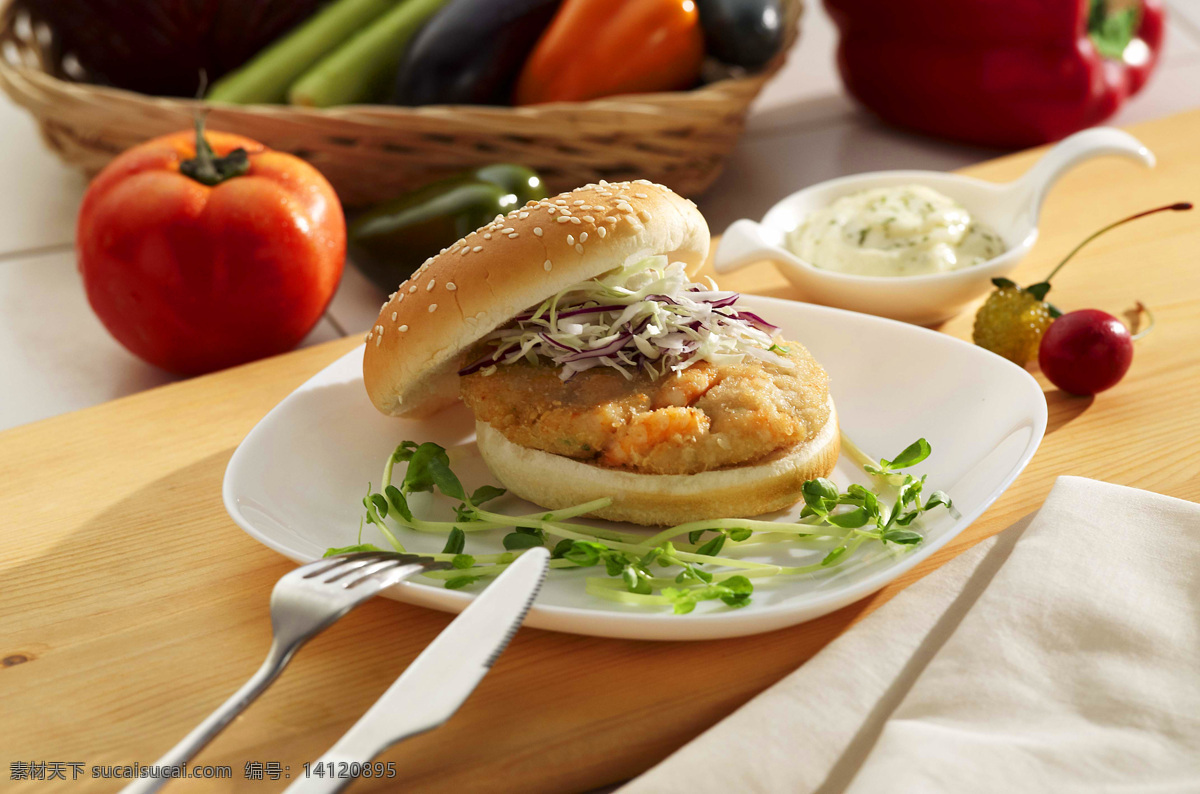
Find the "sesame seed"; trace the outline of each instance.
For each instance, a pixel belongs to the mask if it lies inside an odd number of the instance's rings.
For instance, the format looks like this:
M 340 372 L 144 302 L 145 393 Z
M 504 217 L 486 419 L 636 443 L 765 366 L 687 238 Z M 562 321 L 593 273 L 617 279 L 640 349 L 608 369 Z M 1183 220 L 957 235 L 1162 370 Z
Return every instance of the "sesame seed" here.
M 391 321 L 395 321 L 397 317 L 398 312 L 392 312 L 391 315 Z
M 508 234 L 509 234 L 515 231 L 513 227 L 508 227 L 501 230 L 501 233 Z
M 430 313 L 434 312 L 437 308 L 438 304 L 434 303 L 431 303 L 428 308 L 428 310 Z
M 364 340 L 366 342 L 370 342 L 373 337 L 373 332 L 369 332 L 365 335 Z
M 548 210 L 549 214 L 553 215 L 557 212 L 557 208 L 552 206 L 548 208 Z
M 644 199 L 648 198 L 647 194 L 640 192 L 638 192 L 634 194 L 637 198 Z
M 586 241 L 588 237 L 588 233 L 583 231 L 580 235 L 579 239 L 580 243 L 586 242 Z
M 580 218 L 574 217 L 570 217 L 569 220 L 573 223 L 579 226 L 582 222 Z
M 579 206 L 584 205 L 585 201 L 581 199 L 573 202 L 574 206 Z
M 604 179 L 600 179 L 598 183 L 599 186 L 604 187 L 606 187 L 610 184 Z
M 607 231 L 605 227 L 601 226 L 597 228 L 597 234 L 602 238 L 606 237 Z
M 581 244 L 575 244 L 575 249 L 578 253 L 582 254 L 584 251 L 583 245 Z
M 409 326 L 406 324 L 399 326 L 398 329 L 401 332 L 406 332 L 409 330 Z
M 544 270 L 548 272 L 552 269 L 552 264 L 551 260 L 547 259 L 543 264 Z
M 483 250 L 482 246 L 477 245 L 472 248 L 473 253 L 474 252 L 478 252 Z
M 409 293 L 414 293 L 418 290 L 416 285 L 412 285 L 409 290 Z
M 464 247 L 461 252 L 461 255 L 466 256 L 469 252 L 470 254 L 471 249 L 466 247 Z
M 515 239 L 519 237 L 519 233 L 514 232 L 510 234 L 507 236 L 511 239 Z
M 638 217 L 645 223 L 650 221 L 652 216 L 647 210 L 642 210 L 638 213 Z
M 543 230 L 539 227 L 535 227 L 533 230 L 535 236 L 541 237 L 543 234 Z
M 573 235 L 569 234 L 567 236 L 568 245 L 572 245 L 572 247 L 575 243 L 575 238 Z
M 375 344 L 377 348 L 380 344 L 382 340 L 382 335 L 378 335 L 380 336 L 375 337 Z
M 527 211 L 523 211 L 518 214 L 518 218 L 520 219 L 524 219 L 528 217 L 529 213 Z
M 455 282 L 447 282 L 446 287 L 447 291 L 455 291 L 457 288 Z
M 560 216 L 556 219 L 558 223 L 566 223 L 574 219 L 567 216 Z
M 428 282 L 427 287 L 427 291 L 432 291 L 435 285 L 435 281 L 436 280 L 432 279 Z
M 618 218 L 615 216 L 608 216 L 605 218 L 605 222 L 614 224 L 618 222 Z
M 586 222 L 594 224 L 596 219 L 592 216 L 584 216 L 583 219 Z
M 564 206 L 567 204 L 566 200 L 562 199 L 556 199 L 555 202 L 556 204 Z
M 485 240 L 488 240 L 492 239 L 492 234 L 490 233 L 486 233 L 482 235 Z

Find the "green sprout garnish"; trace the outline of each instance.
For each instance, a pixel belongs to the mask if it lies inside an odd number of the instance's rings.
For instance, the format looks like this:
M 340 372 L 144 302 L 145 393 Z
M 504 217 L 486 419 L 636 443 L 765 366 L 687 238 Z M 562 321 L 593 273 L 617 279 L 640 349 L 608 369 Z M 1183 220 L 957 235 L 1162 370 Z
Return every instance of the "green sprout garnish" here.
M 393 550 L 404 552 L 397 529 L 445 535 L 443 550 L 425 555 L 452 563 L 450 569 L 422 573 L 449 589 L 461 589 L 498 574 L 528 548 L 551 546 L 550 568 L 602 568 L 605 576 L 587 577 L 584 587 L 592 595 L 621 603 L 669 608 L 676 614 L 690 613 L 701 601 L 718 600 L 732 609 L 749 604 L 756 579 L 821 574 L 847 562 L 863 544 L 874 543 L 901 553 L 923 542 L 923 535 L 914 528 L 920 515 L 942 506 L 957 516 L 949 496 L 938 490 L 921 500 L 926 478 L 902 472 L 926 460 L 932 449 L 923 437 L 891 459 L 873 460 L 843 435 L 842 448 L 875 482 L 874 488 L 852 483 L 844 492 L 829 478 L 811 479 L 802 485 L 803 508 L 798 520 L 792 523 L 744 518 L 730 518 L 686 523 L 647 535 L 595 528 L 572 520 L 611 504 L 607 498 L 553 511 L 511 516 L 486 510 L 483 505 L 504 495 L 506 490 L 486 484 L 469 495 L 451 468 L 447 451 L 437 444 L 405 441 L 387 459 L 379 492 L 369 485 L 357 544 L 328 550 L 325 555 L 381 549 L 361 541 L 363 524 L 374 525 Z M 728 554 L 740 545 L 782 538 L 800 546 L 827 551 L 819 562 L 799 567 L 755 562 Z M 433 521 L 415 516 L 408 498 L 420 492 L 436 492 L 456 502 L 453 521 Z M 503 537 L 504 554 L 467 554 L 465 550 L 472 532 L 509 529 Z M 406 465 L 400 485 L 392 484 L 395 464 Z

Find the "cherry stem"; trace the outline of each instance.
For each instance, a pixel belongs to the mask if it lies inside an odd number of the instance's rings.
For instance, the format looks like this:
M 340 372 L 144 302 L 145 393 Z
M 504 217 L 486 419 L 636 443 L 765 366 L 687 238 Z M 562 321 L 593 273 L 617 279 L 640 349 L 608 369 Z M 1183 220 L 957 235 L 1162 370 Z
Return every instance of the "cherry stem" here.
M 1145 328 L 1141 329 L 1131 337 L 1131 340 L 1136 342 L 1151 332 L 1155 326 L 1156 320 L 1152 311 L 1141 301 L 1137 301 L 1135 305 L 1135 311 L 1146 314 L 1147 320 L 1147 324 Z
M 1190 202 L 1178 202 L 1173 204 L 1160 207 L 1141 212 L 1110 224 L 1098 230 L 1086 238 L 1067 254 L 1042 282 L 1047 284 L 1074 255 L 1091 241 L 1112 229 L 1134 220 L 1150 215 L 1166 211 L 1184 211 L 1191 210 L 1194 205 Z

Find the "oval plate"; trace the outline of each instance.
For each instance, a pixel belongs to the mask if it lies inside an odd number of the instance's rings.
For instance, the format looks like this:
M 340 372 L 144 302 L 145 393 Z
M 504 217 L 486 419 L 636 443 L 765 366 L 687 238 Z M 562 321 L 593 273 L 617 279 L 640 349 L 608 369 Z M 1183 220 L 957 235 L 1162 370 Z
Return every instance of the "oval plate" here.
M 579 634 L 649 640 L 713 639 L 765 632 L 816 618 L 869 595 L 934 553 L 969 525 L 1013 482 L 1035 453 L 1046 429 L 1047 409 L 1041 388 L 1027 371 L 979 347 L 928 329 L 827 307 L 745 295 L 738 303 L 780 325 L 785 338 L 803 342 L 828 371 L 842 429 L 857 445 L 874 457 L 891 457 L 920 436 L 929 440 L 934 453 L 913 472 L 928 475 L 926 494 L 938 488 L 950 494 L 961 515 L 956 519 L 943 509 L 931 511 L 917 527 L 927 540 L 909 551 L 866 543 L 854 558 L 823 575 L 758 580 L 751 605 L 732 610 L 718 601 L 702 602 L 692 614 L 622 605 L 584 593 L 584 577 L 603 575 L 603 568 L 554 571 L 525 622 L 532 627 Z M 362 347 L 326 367 L 267 414 L 239 445 L 226 470 L 222 495 L 231 518 L 251 536 L 295 561 L 306 562 L 321 556 L 327 548 L 355 544 L 368 482 L 376 484 L 390 451 L 402 440 L 435 441 L 450 450 L 451 464 L 468 489 L 495 482 L 477 454 L 470 412 L 462 404 L 423 421 L 381 416 L 367 399 L 361 376 Z M 398 600 L 452 612 L 465 608 L 484 581 L 464 590 L 448 590 L 435 583 L 406 582 L 386 592 Z M 744 546 L 746 559 L 797 565 L 819 561 L 824 552 L 785 544 Z M 443 537 L 404 531 L 399 536 L 409 551 L 438 552 L 444 544 Z M 468 553 L 499 553 L 503 531 L 468 534 Z M 538 508 L 509 495 L 488 504 L 491 510 L 513 514 L 535 512 Z M 832 478 L 843 487 L 866 477 L 843 455 Z M 376 529 L 368 524 L 362 541 L 387 546 Z M 777 517 L 799 514 L 796 508 Z

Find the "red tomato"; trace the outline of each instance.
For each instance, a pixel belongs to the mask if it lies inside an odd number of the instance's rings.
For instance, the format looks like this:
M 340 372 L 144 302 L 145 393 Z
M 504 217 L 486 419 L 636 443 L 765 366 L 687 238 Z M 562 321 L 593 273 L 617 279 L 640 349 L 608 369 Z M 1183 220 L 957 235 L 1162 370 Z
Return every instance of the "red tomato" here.
M 314 327 L 326 309 L 343 272 L 346 240 L 344 216 L 336 194 L 324 177 L 308 163 L 241 136 L 216 132 L 203 136 L 220 159 L 240 148 L 247 153 L 240 172 L 211 185 L 187 175 L 196 156 L 197 132 L 180 132 L 146 142 L 119 155 L 91 183 L 79 212 L 76 241 L 78 262 L 90 304 L 109 332 L 134 354 L 159 367 L 182 374 L 199 374 L 290 350 Z

